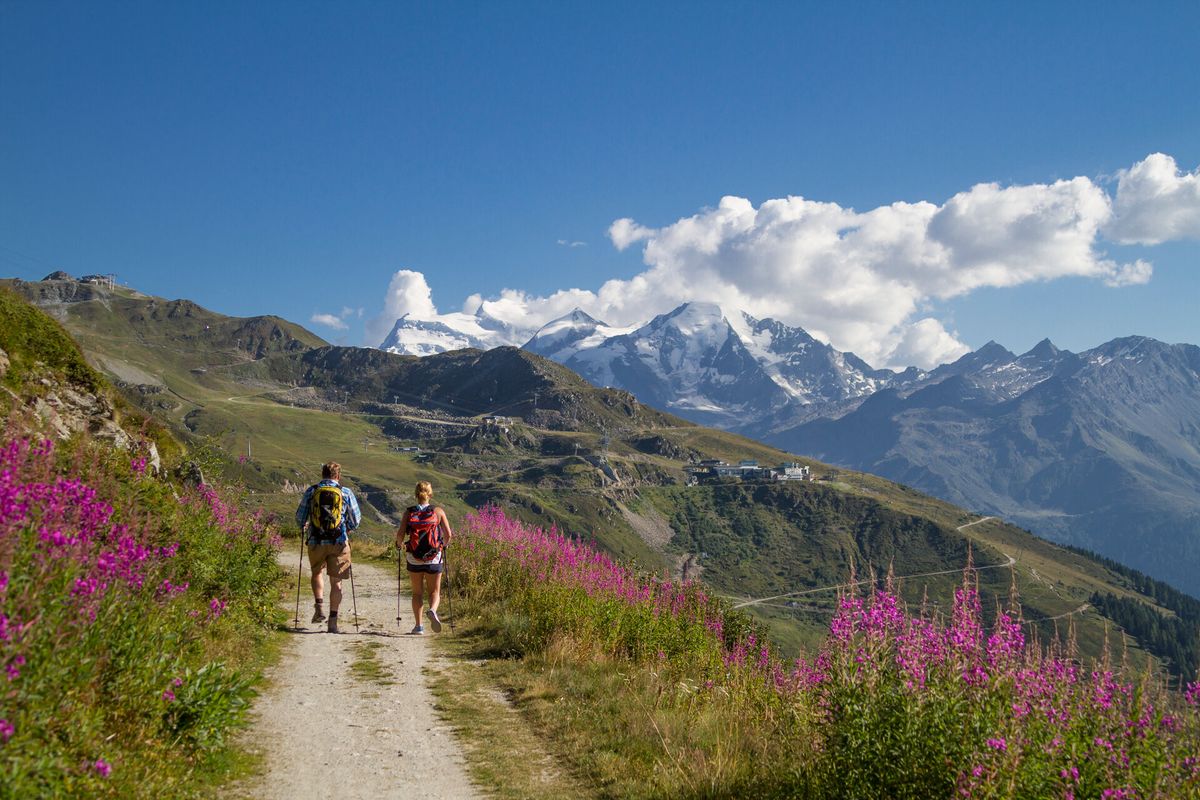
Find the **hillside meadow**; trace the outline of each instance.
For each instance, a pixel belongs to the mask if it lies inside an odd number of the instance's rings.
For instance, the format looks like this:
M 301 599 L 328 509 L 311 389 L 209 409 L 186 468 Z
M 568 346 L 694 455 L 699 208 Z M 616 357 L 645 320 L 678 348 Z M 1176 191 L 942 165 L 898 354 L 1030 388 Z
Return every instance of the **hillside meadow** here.
M 525 768 L 495 769 L 504 756 L 504 738 L 478 720 L 488 701 L 478 674 L 502 687 L 507 706 L 525 720 L 518 732 L 541 731 L 541 745 L 562 761 L 581 796 L 665 798 L 1182 798 L 1200 795 L 1200 684 L 1188 683 L 1180 693 L 1130 664 L 1082 661 L 1069 641 L 1039 642 L 1023 619 L 1018 595 L 986 614 L 968 562 L 945 614 L 904 605 L 890 580 L 841 596 L 826 639 L 814 652 L 784 660 L 752 621 L 695 584 L 679 584 L 637 575 L 581 542 L 519 522 L 493 506 L 471 516 L 451 550 L 462 637 L 445 645 L 450 652 L 480 660 L 440 679 L 442 702 L 477 755 L 477 770 L 500 784 L 500 796 L 541 796 Z

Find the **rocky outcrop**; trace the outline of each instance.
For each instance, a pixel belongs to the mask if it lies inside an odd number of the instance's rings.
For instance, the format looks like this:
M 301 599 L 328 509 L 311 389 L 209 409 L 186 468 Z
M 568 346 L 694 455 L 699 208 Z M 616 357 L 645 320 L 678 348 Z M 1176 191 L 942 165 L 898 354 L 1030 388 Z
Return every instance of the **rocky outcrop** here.
M 36 383 L 42 390 L 33 397 L 22 398 L 12 395 L 14 399 L 34 414 L 47 434 L 58 439 L 65 439 L 81 434 L 142 456 L 146 459 L 146 467 L 156 475 L 162 468 L 160 455 L 155 444 L 151 441 L 133 437 L 119 425 L 116 410 L 110 400 L 102 394 L 91 393 L 71 384 L 41 376 Z M 6 374 L 10 363 L 7 353 L 0 349 L 0 379 Z

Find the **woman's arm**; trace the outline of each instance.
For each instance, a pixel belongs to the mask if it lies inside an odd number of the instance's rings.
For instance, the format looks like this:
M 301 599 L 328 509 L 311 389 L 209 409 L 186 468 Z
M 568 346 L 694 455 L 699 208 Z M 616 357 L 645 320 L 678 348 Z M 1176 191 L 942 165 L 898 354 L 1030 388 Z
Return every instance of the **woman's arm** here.
M 448 519 L 444 511 L 441 507 L 437 507 L 437 514 L 439 522 L 444 532 L 444 543 L 448 544 L 454 536 L 450 526 Z
M 396 547 L 401 550 L 405 549 L 408 532 L 407 529 L 407 518 L 405 523 L 397 527 L 395 533 L 395 539 Z

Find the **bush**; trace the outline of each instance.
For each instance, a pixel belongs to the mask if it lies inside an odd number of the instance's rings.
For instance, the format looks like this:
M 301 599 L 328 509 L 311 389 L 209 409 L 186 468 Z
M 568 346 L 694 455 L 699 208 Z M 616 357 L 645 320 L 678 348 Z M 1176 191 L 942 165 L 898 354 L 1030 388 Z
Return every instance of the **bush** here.
M 12 437 L 0 449 L 0 665 L 6 672 L 0 697 L 0 797 L 81 795 L 123 797 L 188 796 L 192 773 L 225 744 L 225 733 L 242 722 L 252 694 L 252 679 L 237 668 L 262 642 L 272 620 L 278 571 L 274 558 L 275 534 L 266 520 L 240 515 L 209 486 L 182 492 L 145 474 L 145 460 L 83 445 L 58 450 L 51 442 Z

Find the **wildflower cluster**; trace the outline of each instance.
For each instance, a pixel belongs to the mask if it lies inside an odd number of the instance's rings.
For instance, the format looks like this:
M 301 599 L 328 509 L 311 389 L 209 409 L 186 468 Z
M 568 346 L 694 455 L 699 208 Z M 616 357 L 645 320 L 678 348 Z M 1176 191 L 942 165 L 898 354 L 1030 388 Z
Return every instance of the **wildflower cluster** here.
M 147 793 L 156 785 L 152 761 L 136 757 L 137 748 L 198 739 L 195 730 L 180 726 L 177 696 L 186 693 L 195 711 L 210 706 L 215 696 L 227 705 L 231 687 L 248 699 L 248 681 L 219 665 L 209 665 L 211 691 L 204 695 L 186 691 L 188 677 L 222 647 L 218 628 L 236 606 L 238 622 L 264 622 L 275 572 L 271 547 L 275 534 L 238 515 L 207 486 L 176 499 L 170 487 L 148 475 L 144 461 L 79 444 L 60 453 L 52 442 L 16 437 L 0 443 L 0 702 L 0 784 L 18 794 L 100 794 Z M 185 719 L 222 729 L 237 722 L 236 715 L 193 714 Z M 186 747 L 164 758 L 189 759 Z
M 692 663 L 717 664 L 723 656 L 723 636 L 726 623 L 719 603 L 694 582 L 681 585 L 649 576 L 640 576 L 592 547 L 567 537 L 554 528 L 548 530 L 527 526 L 506 516 L 498 507 L 488 506 L 469 516 L 466 523 L 469 534 L 460 539 L 465 558 L 458 578 L 472 582 L 477 593 L 509 597 L 510 607 L 521 611 L 526 626 L 517 632 L 516 644 L 523 649 L 543 647 L 553 636 L 566 634 L 594 644 L 604 651 L 636 658 L 686 658 Z
M 682 729 L 711 724 L 714 715 L 729 714 L 725 723 L 738 737 L 710 743 L 711 758 L 696 741 L 674 745 L 654 723 L 655 742 L 669 751 L 657 763 L 712 763 L 728 786 L 751 786 L 757 796 L 868 797 L 1054 797 L 1200 797 L 1200 684 L 1190 684 L 1184 693 L 1171 693 L 1149 676 L 1133 679 L 1103 664 L 1088 668 L 1064 651 L 1033 645 L 1015 602 L 986 621 L 969 565 L 946 618 L 926 612 L 910 613 L 889 583 L 863 596 L 841 596 L 826 641 L 814 655 L 786 662 L 738 615 L 728 613 L 696 585 L 681 586 L 638 576 L 587 545 L 512 520 L 494 507 L 469 518 L 461 538 L 458 585 L 470 594 L 485 597 L 498 617 L 520 617 L 515 638 L 525 652 L 536 652 L 565 634 L 636 662 L 663 682 L 654 701 L 660 715 L 663 698 L 675 697 L 692 721 Z M 682 779 L 687 786 L 716 785 L 719 778 L 697 774 Z M 744 764 L 730 767 L 731 753 L 741 752 Z

